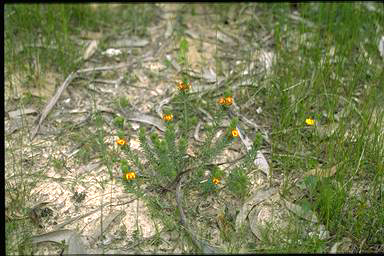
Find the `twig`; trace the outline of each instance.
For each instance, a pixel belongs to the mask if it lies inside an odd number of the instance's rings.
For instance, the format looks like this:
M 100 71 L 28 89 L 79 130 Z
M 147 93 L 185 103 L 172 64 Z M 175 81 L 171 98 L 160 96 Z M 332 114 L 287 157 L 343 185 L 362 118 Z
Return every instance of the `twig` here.
M 132 65 L 137 62 L 132 62 L 134 63 L 123 63 L 118 65 L 90 68 L 79 70 L 71 73 L 66 79 L 56 92 L 56 93 L 50 100 L 45 107 L 40 117 L 38 124 L 34 129 L 32 132 L 31 140 L 33 140 L 37 133 L 42 123 L 45 119 L 60 97 L 65 88 L 76 78 L 77 78 L 79 74 L 88 72 L 97 71 L 102 71 L 121 68 L 128 67 Z
M 110 66 L 96 67 L 83 69 L 76 72 L 77 74 L 91 72 L 98 71 L 102 71 L 118 69 L 128 67 L 134 64 L 135 62 L 131 63 L 123 63 L 116 65 Z
M 72 72 L 67 78 L 64 82 L 59 88 L 53 98 L 51 98 L 51 99 L 45 107 L 40 117 L 38 124 L 34 129 L 32 133 L 31 140 L 33 140 L 33 139 L 37 133 L 42 123 L 47 116 L 50 111 L 56 103 L 59 98 L 66 87 L 76 78 L 77 74 L 77 72 Z
M 198 239 L 196 234 L 191 230 L 189 229 L 184 211 L 182 207 L 182 197 L 181 184 L 183 180 L 183 178 L 181 178 L 178 182 L 176 189 L 176 199 L 177 205 L 180 215 L 180 220 L 181 224 L 184 228 L 191 238 L 194 244 L 205 254 L 221 253 L 221 251 L 219 250 Z
M 55 230 L 56 231 L 58 231 L 65 226 L 75 221 L 86 217 L 95 213 L 101 209 L 102 207 L 110 205 L 110 203 L 105 203 L 96 209 L 90 212 L 83 214 L 83 215 L 71 218 L 68 220 L 63 222 L 63 223 L 56 225 Z M 125 205 L 123 204 L 128 204 L 136 200 L 136 198 L 131 200 L 120 204 L 114 205 L 112 206 Z

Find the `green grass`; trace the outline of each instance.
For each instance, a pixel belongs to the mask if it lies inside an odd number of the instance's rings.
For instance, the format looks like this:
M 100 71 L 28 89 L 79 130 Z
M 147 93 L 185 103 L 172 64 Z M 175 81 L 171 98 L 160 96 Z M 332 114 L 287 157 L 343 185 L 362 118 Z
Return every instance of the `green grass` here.
M 246 252 L 328 252 L 333 244 L 347 237 L 353 242 L 348 252 L 383 252 L 384 236 L 383 186 L 384 180 L 384 83 L 384 63 L 377 50 L 378 39 L 384 34 L 384 6 L 375 2 L 376 11 L 369 11 L 362 3 L 299 3 L 300 16 L 314 25 L 310 26 L 290 18 L 291 6 L 285 3 L 242 4 L 255 13 L 242 24 L 242 34 L 245 39 L 259 45 L 249 50 L 239 48 L 237 54 L 250 67 L 251 57 L 256 48 L 272 50 L 277 56 L 270 75 L 252 74 L 253 85 L 231 92 L 229 82 L 223 95 L 232 93 L 240 107 L 246 102 L 253 101 L 250 106 L 240 111 L 268 129 L 270 145 L 256 133 L 255 148 L 261 147 L 267 151 L 272 174 L 281 177 L 282 195 L 294 198 L 296 203 L 316 213 L 320 221 L 330 233 L 330 239 L 324 240 L 302 236 L 303 227 L 292 219 L 289 228 L 282 230 L 265 230 L 262 241 L 255 238 L 246 226 L 240 231 L 229 230 L 220 233 L 230 252 L 237 252 L 247 243 Z M 90 124 L 79 128 L 70 125 L 55 143 L 56 148 L 70 143 L 83 144 L 74 156 L 75 163 L 80 166 L 95 158 L 101 159 L 111 178 L 114 166 L 118 166 L 123 173 L 128 170 L 128 164 L 140 170 L 149 169 L 162 174 L 159 179 L 148 179 L 149 172 L 134 181 L 123 183 L 127 191 L 147 202 L 153 219 L 162 219 L 166 231 L 178 231 L 184 238 L 182 243 L 191 243 L 179 223 L 179 216 L 172 193 L 146 195 L 139 189 L 142 182 L 154 187 L 165 186 L 191 163 L 205 164 L 227 146 L 225 142 L 213 144 L 211 140 L 217 127 L 203 125 L 210 136 L 200 147 L 196 159 L 185 158 L 190 136 L 198 120 L 196 109 L 201 106 L 219 120 L 225 111 L 210 103 L 217 99 L 210 94 L 198 100 L 181 93 L 163 110 L 174 115 L 174 122 L 168 125 L 164 136 L 142 129 L 138 133 L 145 156 L 137 155 L 128 149 L 111 149 L 105 143 L 106 138 L 113 135 L 128 139 L 134 131 L 129 126 L 129 122 L 121 118 L 115 118 L 110 123 L 99 113 L 92 113 Z M 99 51 L 107 49 L 110 42 L 125 35 L 148 36 L 148 28 L 156 17 L 155 5 L 126 5 L 114 8 L 103 4 L 95 9 L 88 5 L 64 5 L 6 4 L 5 9 L 5 61 L 6 81 L 11 81 L 12 75 L 22 72 L 26 75 L 21 84 L 27 88 L 45 85 L 40 80 L 46 70 L 66 76 L 84 64 L 80 59 L 84 46 L 73 42 L 72 38 L 79 36 L 83 31 L 102 32 Z M 31 220 L 26 217 L 29 210 L 26 206 L 30 191 L 39 180 L 47 178 L 39 171 L 27 176 L 33 170 L 34 159 L 18 158 L 20 149 L 31 149 L 36 146 L 26 145 L 21 134 L 7 148 L 7 162 L 19 178 L 17 184 L 7 180 L 5 185 L 8 211 L 25 217 L 6 221 L 6 254 L 31 254 L 35 248 L 29 243 L 35 227 Z M 203 201 L 224 194 L 228 197 L 221 201 L 242 203 L 249 195 L 249 165 L 245 164 L 239 168 L 229 168 L 227 176 L 215 166 L 199 167 L 183 187 L 185 210 L 189 219 L 210 226 L 215 216 L 196 212 L 200 203 L 193 194 L 199 192 L 198 198 Z M 183 36 L 188 10 L 194 17 L 197 11 L 194 6 L 185 5 L 179 14 L 173 44 L 179 48 L 176 58 L 184 69 L 189 68 L 188 43 Z M 336 165 L 336 175 L 321 178 L 309 176 L 296 185 L 291 181 L 316 167 L 329 168 Z M 218 14 L 217 23 L 224 24 L 231 4 L 217 4 L 209 7 Z M 210 180 L 200 183 L 207 168 L 213 176 L 226 180 L 226 186 L 220 191 Z M 58 172 L 66 170 L 66 161 L 59 156 L 52 156 L 48 165 Z M 26 93 L 20 99 L 13 102 L 18 108 L 36 104 L 32 94 Z M 117 107 L 130 108 L 130 101 L 124 96 L 119 96 L 111 102 Z M 273 42 L 265 46 L 262 42 L 262 36 L 272 33 Z M 332 126 L 337 127 L 332 134 L 321 134 L 320 129 Z M 161 244 L 160 229 L 151 241 L 157 246 Z M 310 127 L 305 124 L 306 118 L 313 118 L 319 126 Z M 224 219 L 234 228 L 235 217 L 226 214 Z M 105 124 L 117 131 L 114 135 L 104 131 Z M 198 234 L 206 239 L 211 235 L 200 228 Z M 98 183 L 104 191 L 108 182 L 103 180 Z M 141 241 L 139 228 L 135 234 L 135 241 Z M 144 168 L 139 160 L 143 157 L 148 161 Z M 225 61 L 216 57 L 220 69 Z M 260 105 L 263 111 L 260 115 L 255 112 Z M 92 94 L 92 101 L 96 104 L 97 94 Z M 183 72 L 179 79 L 190 79 Z M 79 175 L 73 184 L 82 182 Z M 273 232 L 273 239 L 268 239 L 269 232 Z M 232 120 L 231 127 L 235 126 L 236 120 Z M 240 76 L 240 80 L 248 78 Z
M 384 22 L 383 5 L 377 5 L 378 12 L 370 12 L 360 3 L 329 3 L 319 4 L 305 3 L 300 5 L 300 15 L 315 24 L 313 28 L 298 24 L 289 19 L 284 13 L 291 13 L 287 4 L 261 5 L 259 10 L 265 19 L 269 21 L 264 23 L 268 30 L 274 31 L 276 45 L 277 59 L 268 83 L 258 96 L 267 102 L 265 107 L 266 115 L 271 116 L 271 137 L 273 152 L 271 156 L 275 173 L 282 173 L 289 176 L 295 176 L 320 164 L 330 166 L 340 163 L 336 176 L 319 181 L 314 189 L 305 195 L 310 203 L 310 208 L 318 213 L 321 220 L 331 233 L 332 239 L 328 243 L 339 240 L 343 237 L 350 237 L 356 246 L 353 251 L 374 251 L 383 244 L 384 220 L 381 209 L 383 207 L 382 184 L 384 171 L 383 148 L 382 123 L 384 111 L 382 107 L 384 87 L 383 62 L 377 51 L 378 40 L 383 33 L 383 27 L 378 25 Z M 324 126 L 337 122 L 338 127 L 333 135 L 325 138 L 316 134 L 314 130 L 306 130 L 304 120 L 310 117 Z M 297 251 L 308 252 L 317 252 L 317 241 L 306 241 Z M 300 37 L 305 33 L 313 33 L 311 47 L 300 42 Z M 321 162 L 306 158 L 300 159 L 294 157 L 295 152 L 307 154 L 321 159 Z M 364 193 L 362 188 L 357 192 L 351 193 L 352 184 L 364 184 Z M 336 122 L 335 115 L 343 109 L 349 113 Z M 282 147 L 292 154 L 292 157 L 278 156 Z M 370 119 L 374 107 L 378 110 L 376 120 Z M 330 61 L 329 52 L 333 46 L 335 62 Z M 291 251 L 282 244 L 277 247 L 279 251 Z M 347 132 L 354 134 L 354 139 L 344 137 Z M 302 81 L 301 85 L 293 86 Z M 323 57 L 325 61 L 321 64 Z
M 38 86 L 37 80 L 48 70 L 56 72 L 66 76 L 82 63 L 79 59 L 82 55 L 84 46 L 73 40 L 73 36 L 78 36 L 83 32 L 98 32 L 103 34 L 100 48 L 107 47 L 106 41 L 120 36 L 142 36 L 147 35 L 147 27 L 154 19 L 154 6 L 149 4 L 132 4 L 117 6 L 102 4 L 94 8 L 88 4 L 51 4 L 47 5 L 39 4 L 6 4 L 5 9 L 5 67 L 7 81 L 14 73 L 21 72 L 26 73 L 27 81 L 22 81 L 23 86 Z

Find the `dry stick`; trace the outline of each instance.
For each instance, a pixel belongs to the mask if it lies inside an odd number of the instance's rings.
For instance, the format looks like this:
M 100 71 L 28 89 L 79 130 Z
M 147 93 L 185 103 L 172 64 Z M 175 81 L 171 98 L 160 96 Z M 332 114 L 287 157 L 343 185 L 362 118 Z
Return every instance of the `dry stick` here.
M 183 209 L 182 206 L 182 199 L 181 184 L 184 178 L 180 178 L 178 182 L 176 189 L 176 199 L 177 205 L 180 215 L 180 220 L 181 224 L 185 229 L 191 238 L 193 242 L 200 250 L 201 251 L 206 254 L 221 253 L 221 251 L 209 245 L 205 242 L 198 239 L 196 234 L 191 230 L 188 227 L 185 214 Z
M 77 72 L 72 72 L 67 78 L 64 82 L 59 88 L 53 98 L 51 98 L 51 99 L 45 107 L 42 113 L 39 121 L 37 126 L 33 129 L 31 140 L 33 140 L 41 125 L 41 124 L 47 116 L 50 111 L 56 103 L 60 96 L 63 91 L 76 76 L 77 74 Z
M 88 68 L 80 70 L 77 71 L 78 74 L 82 73 L 98 71 L 104 71 L 109 70 L 118 69 L 131 66 L 132 65 L 137 62 L 133 62 L 131 63 L 122 63 L 117 65 L 109 66 L 98 67 Z
M 84 69 L 73 72 L 69 75 L 63 83 L 58 89 L 55 94 L 50 100 L 45 107 L 40 117 L 39 121 L 37 125 L 32 132 L 31 140 L 33 140 L 37 133 L 42 123 L 45 119 L 60 97 L 65 88 L 80 74 L 83 73 L 95 71 L 104 71 L 113 69 L 117 69 L 121 68 L 128 67 L 134 64 L 135 62 L 131 63 L 123 63 L 118 65 L 101 67 L 91 68 Z
M 98 210 L 99 212 L 101 208 L 105 206 L 113 206 L 110 204 L 112 203 L 105 203 L 96 209 L 90 212 L 83 214 L 83 215 L 71 218 L 70 219 L 63 222 L 64 223 L 59 224 L 55 227 L 55 231 L 58 231 L 65 226 L 77 220 L 84 218 L 97 212 Z M 115 206 L 122 205 L 131 203 L 132 202 L 136 200 L 136 197 L 135 199 L 115 205 L 112 205 Z

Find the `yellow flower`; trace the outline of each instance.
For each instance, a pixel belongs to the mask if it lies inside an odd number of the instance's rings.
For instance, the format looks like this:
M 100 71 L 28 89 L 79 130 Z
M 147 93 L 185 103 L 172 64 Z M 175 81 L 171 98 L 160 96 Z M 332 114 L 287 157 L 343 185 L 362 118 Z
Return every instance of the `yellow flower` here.
M 171 114 L 167 114 L 163 115 L 164 122 L 165 121 L 172 121 L 173 119 L 173 115 Z
M 232 96 L 229 96 L 225 98 L 225 104 L 228 106 L 232 105 L 233 101 L 233 100 Z
M 307 125 L 312 126 L 315 124 L 315 120 L 310 118 L 307 118 L 305 122 L 306 122 Z
M 124 178 L 127 180 L 132 180 L 136 178 L 136 176 L 135 172 L 128 172 L 124 174 Z
M 125 145 L 126 143 L 127 142 L 123 139 L 119 139 L 115 142 L 120 145 Z
M 238 137 L 239 136 L 239 132 L 235 129 L 233 131 L 232 129 L 232 133 L 231 131 L 233 137 Z
M 220 179 L 218 178 L 213 178 L 212 181 L 213 184 L 218 185 L 220 183 Z

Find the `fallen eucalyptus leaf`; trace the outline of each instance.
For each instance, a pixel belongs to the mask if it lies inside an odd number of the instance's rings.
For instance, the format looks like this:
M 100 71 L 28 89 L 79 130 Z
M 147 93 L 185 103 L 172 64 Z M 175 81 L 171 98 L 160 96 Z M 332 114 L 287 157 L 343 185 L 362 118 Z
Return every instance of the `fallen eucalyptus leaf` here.
M 267 190 L 260 190 L 253 194 L 244 204 L 236 218 L 236 229 L 238 230 L 244 223 L 244 222 L 252 208 L 256 205 L 269 198 L 278 191 L 277 188 L 271 188 Z
M 149 44 L 149 41 L 145 39 L 133 38 L 125 38 L 115 41 L 116 42 L 112 43 L 112 47 L 118 48 L 133 47 L 143 47 Z
M 76 232 L 72 230 L 59 230 L 57 231 L 49 232 L 41 235 L 33 236 L 32 239 L 32 243 L 53 242 L 57 243 L 61 243 L 63 240 L 68 245 L 67 254 L 86 254 L 87 250 L 79 234 Z
M 220 31 L 217 31 L 217 39 L 222 42 L 233 46 L 234 45 L 236 44 L 234 40 L 232 38 Z
M 306 210 L 304 209 L 300 206 L 292 203 L 284 199 L 283 200 L 284 202 L 286 207 L 292 212 L 296 214 L 298 216 L 313 223 L 318 223 L 318 220 L 316 215 L 315 214 L 315 213 L 308 209 Z
M 384 36 L 382 36 L 380 40 L 378 45 L 378 49 L 382 58 L 384 59 Z
M 351 251 L 352 244 L 352 240 L 349 238 L 344 237 L 342 240 L 342 241 L 334 243 L 331 248 L 330 251 L 330 253 L 334 254 L 337 253 L 342 253 L 351 252 L 352 250 Z
M 312 169 L 305 173 L 304 176 L 304 177 L 311 176 L 330 177 L 333 176 L 336 174 L 337 170 L 337 165 L 336 165 L 332 167 L 327 169 L 322 169 L 318 168 Z
M 259 54 L 259 61 L 263 64 L 266 71 L 269 72 L 270 72 L 271 68 L 272 67 L 275 56 L 273 52 L 269 52 L 262 50 Z
M 311 237 L 317 237 L 321 240 L 324 240 L 329 239 L 330 236 L 329 231 L 328 232 L 323 224 L 320 224 L 318 227 L 318 228 L 317 232 L 310 232 L 307 234 Z
M 113 221 L 115 219 L 120 215 L 126 212 L 122 210 L 118 210 L 120 211 L 115 211 L 111 213 L 104 219 L 103 218 L 102 224 L 100 223 L 95 227 L 92 233 L 91 238 L 94 240 L 89 244 L 93 245 L 106 230 L 111 224 Z
M 140 122 L 145 123 L 152 125 L 156 127 L 160 130 L 164 132 L 165 130 L 165 125 L 164 125 L 162 120 L 156 117 L 148 115 L 143 113 L 137 112 L 128 112 L 128 110 L 121 108 L 119 110 L 115 110 L 101 105 L 97 105 L 96 109 L 99 111 L 117 114 L 117 113 L 122 116 L 126 119 L 130 121 Z
M 267 175 L 268 179 L 270 175 L 269 169 L 269 165 L 266 159 L 263 154 L 262 154 L 260 150 L 258 152 L 257 150 L 257 155 L 255 160 L 254 161 L 255 166 L 257 166 L 263 173 Z
M 84 53 L 83 58 L 84 60 L 88 60 L 96 51 L 98 46 L 98 41 L 96 40 L 92 40 L 89 44 Z
M 102 37 L 102 33 L 100 32 L 83 31 L 82 31 L 80 33 L 80 37 L 84 39 L 93 40 L 100 40 Z
M 268 237 L 271 242 L 274 231 L 284 229 L 288 226 L 287 217 L 287 213 L 277 204 L 272 204 L 266 203 L 258 207 L 254 207 L 249 214 L 248 219 L 249 219 L 250 227 L 252 232 L 259 240 L 263 240 L 262 234 L 262 230 L 268 227 Z
M 192 38 L 195 39 L 199 39 L 199 35 L 195 32 L 190 30 L 187 30 L 184 32 Z
M 26 109 L 20 109 L 13 111 L 8 112 L 9 117 L 12 118 L 17 118 L 22 115 L 33 114 L 38 112 L 34 109 L 32 108 L 28 108 Z
M 205 70 L 204 68 L 203 78 L 209 83 L 217 82 L 216 81 L 216 74 L 212 68 L 206 68 Z
M 258 150 L 257 153 L 256 158 L 254 161 L 255 166 L 259 169 L 265 174 L 266 174 L 269 179 L 270 173 L 270 168 L 268 163 L 266 159 L 260 150 Z M 253 142 L 252 144 L 252 142 L 245 134 L 240 128 L 238 125 L 237 127 L 236 127 L 239 132 L 239 135 L 241 140 L 245 146 L 247 150 L 247 151 L 251 150 Z
M 138 113 L 134 112 L 128 113 L 128 111 L 121 109 L 119 111 L 124 118 L 131 121 L 140 122 L 150 124 L 156 127 L 160 130 L 164 132 L 165 130 L 165 126 L 162 121 L 162 120 L 156 117 L 155 117 L 141 113 Z
M 164 34 L 165 39 L 166 39 L 171 36 L 172 33 L 174 28 L 173 24 L 170 19 L 169 21 L 168 19 L 166 26 L 166 30 Z
M 5 124 L 5 134 L 9 135 L 26 125 L 23 122 L 22 118 L 17 118 L 12 121 L 6 121 Z

